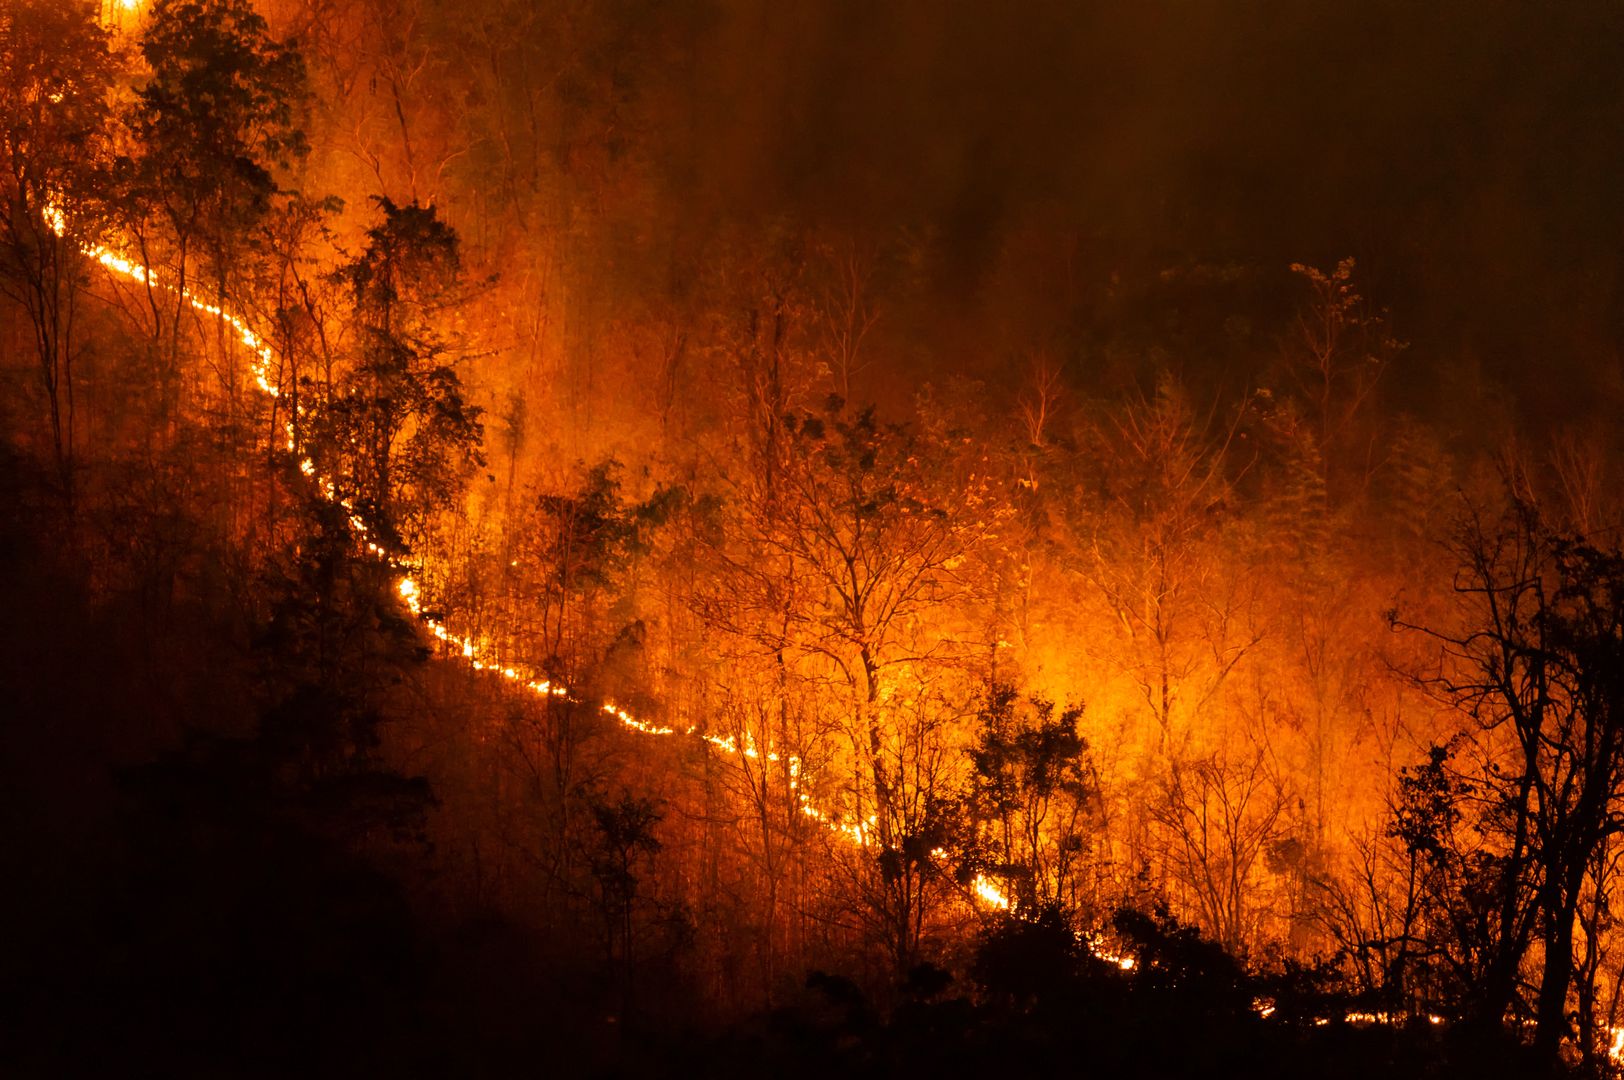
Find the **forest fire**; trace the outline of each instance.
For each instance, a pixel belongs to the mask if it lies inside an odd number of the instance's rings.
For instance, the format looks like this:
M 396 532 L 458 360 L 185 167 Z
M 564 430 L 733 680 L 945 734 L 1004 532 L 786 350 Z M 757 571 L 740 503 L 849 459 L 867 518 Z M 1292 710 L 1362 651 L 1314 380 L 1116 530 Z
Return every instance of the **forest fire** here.
M 503 1075 L 538 1062 L 577 1075 L 1208 1075 L 1216 1060 L 1238 1074 L 1624 1076 L 1624 941 L 1613 915 L 1624 854 L 1624 456 L 1615 238 L 1624 216 L 1603 178 L 1624 174 L 1623 22 L 1602 0 L 1536 20 L 1510 2 L 1399 16 L 1312 0 L 1285 19 L 1175 5 L 782 5 L 722 0 L 559 9 L 488 0 L 454 11 L 431 0 L 0 0 L 0 602 L 0 688 L 18 716 L 0 729 L 0 821 L 17 945 L 0 968 L 34 999 L 0 1021 L 0 1069 L 27 1075 Z M 1499 79 L 1511 41 L 1544 80 Z

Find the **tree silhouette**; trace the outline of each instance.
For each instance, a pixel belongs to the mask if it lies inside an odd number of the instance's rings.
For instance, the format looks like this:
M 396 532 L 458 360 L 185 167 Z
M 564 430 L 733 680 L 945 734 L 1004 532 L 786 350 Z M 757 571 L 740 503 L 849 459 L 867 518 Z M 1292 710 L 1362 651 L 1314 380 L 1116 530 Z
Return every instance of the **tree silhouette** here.
M 382 197 L 376 199 L 383 220 L 367 231 L 366 248 L 338 272 L 352 302 L 353 358 L 309 423 L 317 465 L 334 476 L 339 498 L 346 500 L 392 544 L 402 543 L 421 554 L 430 540 L 434 516 L 454 506 L 472 469 L 483 464 L 481 408 L 468 403 L 456 368 L 457 344 L 440 327 L 460 298 L 459 237 L 430 207 L 400 206 Z
M 1476 929 L 1485 957 L 1473 975 L 1469 1012 L 1482 1024 L 1497 1024 L 1508 1011 L 1522 1008 L 1519 977 L 1532 949 L 1539 965 L 1532 1005 L 1536 1052 L 1550 1061 L 1573 1033 L 1569 1019 L 1576 966 L 1575 939 L 1586 880 L 1613 837 L 1624 827 L 1613 808 L 1624 782 L 1624 556 L 1553 527 L 1533 504 L 1515 496 L 1498 520 L 1474 514 L 1465 521 L 1457 544 L 1462 564 L 1454 586 L 1464 609 L 1456 628 L 1425 630 L 1442 648 L 1442 668 L 1425 683 L 1470 721 L 1466 785 L 1447 788 L 1419 773 L 1408 791 L 1427 813 L 1400 814 L 1398 827 L 1408 843 L 1437 864 L 1461 867 L 1456 904 L 1480 913 Z M 1466 813 L 1489 842 L 1475 854 L 1441 841 L 1455 813 Z M 1598 1053 L 1590 1020 L 1586 1056 Z

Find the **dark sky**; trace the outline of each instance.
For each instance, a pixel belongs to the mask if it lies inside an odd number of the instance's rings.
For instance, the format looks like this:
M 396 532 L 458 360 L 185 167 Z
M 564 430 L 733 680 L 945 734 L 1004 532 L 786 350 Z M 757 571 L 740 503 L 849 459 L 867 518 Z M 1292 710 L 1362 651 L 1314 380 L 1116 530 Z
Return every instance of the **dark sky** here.
M 1011 231 L 1031 226 L 1072 232 L 1097 268 L 1230 261 L 1279 273 L 1297 259 L 1327 266 L 1345 254 L 1358 257 L 1366 289 L 1391 309 L 1415 365 L 1480 365 L 1524 396 L 1532 416 L 1558 416 L 1579 387 L 1588 399 L 1618 393 L 1624 158 L 1624 4 L 1471 2 L 1140 2 L 909 0 L 769 3 L 721 0 L 661 26 L 683 57 L 664 154 L 679 207 L 696 220 L 790 217 L 879 232 L 917 226 L 936 238 L 938 284 L 958 308 L 976 303 Z

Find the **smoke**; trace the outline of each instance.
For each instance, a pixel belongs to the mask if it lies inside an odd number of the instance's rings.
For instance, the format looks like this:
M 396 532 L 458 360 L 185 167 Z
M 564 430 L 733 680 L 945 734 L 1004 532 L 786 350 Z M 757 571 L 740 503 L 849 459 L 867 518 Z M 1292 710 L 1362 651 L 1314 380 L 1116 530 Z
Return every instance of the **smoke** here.
M 1613 4 L 1587 3 L 1551 8 L 1494 0 L 1432 4 L 1133 2 L 906 0 L 884 4 L 847 0 L 787 4 L 716 0 L 626 32 L 656 34 L 675 61 L 645 98 L 658 104 L 654 155 L 665 181 L 666 214 L 690 230 L 787 220 L 887 237 L 909 229 L 932 238 L 934 284 L 955 309 L 983 294 L 1011 233 L 1029 225 L 1074 233 L 1098 276 L 1077 286 L 1097 290 L 1108 274 L 1196 261 L 1236 261 L 1287 282 L 1286 263 L 1358 257 L 1367 290 L 1392 308 L 1421 368 L 1467 357 L 1522 388 L 1536 360 L 1597 381 L 1618 350 L 1621 208 L 1614 189 L 1624 165 L 1624 14 Z M 1536 393 L 1529 405 L 1537 415 L 1563 406 Z

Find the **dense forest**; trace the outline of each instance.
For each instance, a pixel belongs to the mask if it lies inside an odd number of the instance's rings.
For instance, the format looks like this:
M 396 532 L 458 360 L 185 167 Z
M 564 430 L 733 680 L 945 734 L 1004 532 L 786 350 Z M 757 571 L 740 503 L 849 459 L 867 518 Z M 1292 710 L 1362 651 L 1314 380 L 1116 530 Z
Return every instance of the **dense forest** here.
M 0 905 L 1 1071 L 14 1076 L 734 1075 L 1614 1075 L 1624 1058 L 1624 943 L 1609 906 L 1624 865 L 1624 80 L 1624 9 L 1596 0 L 1544 11 L 1501 0 L 1425 4 L 631 0 L 0 0 Z

